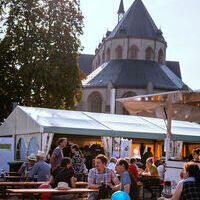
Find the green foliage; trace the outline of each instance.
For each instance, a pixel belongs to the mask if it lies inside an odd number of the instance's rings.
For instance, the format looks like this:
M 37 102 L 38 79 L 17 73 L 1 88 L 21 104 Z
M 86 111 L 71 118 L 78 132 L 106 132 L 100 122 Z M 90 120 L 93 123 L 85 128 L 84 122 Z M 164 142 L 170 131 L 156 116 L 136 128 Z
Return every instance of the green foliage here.
M 0 115 L 0 122 L 9 114 L 12 108 L 12 102 L 17 101 L 20 105 L 67 109 L 72 109 L 75 102 L 79 101 L 81 97 L 80 86 L 81 88 L 81 80 L 86 76 L 79 69 L 76 59 L 81 48 L 79 37 L 82 33 L 83 23 L 83 17 L 80 8 L 80 4 L 79 0 L 36 0 L 32 1 L 28 0 L 0 0 L 0 23 L 5 25 L 0 27 L 1 33 L 6 28 L 5 36 L 0 42 L 0 91 L 1 103 L 0 108 L 4 110 L 2 115 Z

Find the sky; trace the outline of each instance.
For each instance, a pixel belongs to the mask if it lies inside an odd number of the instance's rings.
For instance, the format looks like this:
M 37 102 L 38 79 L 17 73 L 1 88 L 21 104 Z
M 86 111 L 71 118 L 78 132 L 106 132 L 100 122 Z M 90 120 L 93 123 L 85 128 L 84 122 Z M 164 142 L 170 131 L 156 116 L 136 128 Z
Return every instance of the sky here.
M 167 50 L 166 60 L 173 61 L 179 61 L 180 65 L 183 82 L 189 86 L 192 90 L 200 89 L 200 14 L 199 10 L 200 6 L 200 0 L 143 0 L 143 2 L 158 28 L 161 28 L 164 37 L 168 45 Z M 94 54 L 95 49 L 101 41 L 107 30 L 112 31 L 117 24 L 117 18 L 118 20 L 117 12 L 120 4 L 120 0 L 80 0 L 81 4 L 81 8 L 84 18 L 84 34 L 80 38 L 84 49 L 82 53 L 89 54 Z M 123 0 L 125 13 L 134 1 L 135 0 Z

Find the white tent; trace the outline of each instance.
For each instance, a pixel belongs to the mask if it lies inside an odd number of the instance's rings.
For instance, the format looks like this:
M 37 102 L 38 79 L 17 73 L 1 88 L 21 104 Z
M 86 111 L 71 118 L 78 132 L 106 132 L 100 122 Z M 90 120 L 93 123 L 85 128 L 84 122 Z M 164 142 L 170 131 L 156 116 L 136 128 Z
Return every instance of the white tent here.
M 48 153 L 54 134 L 86 135 L 91 136 L 102 136 L 121 137 L 147 139 L 162 139 L 166 138 L 166 127 L 163 120 L 136 116 L 119 115 L 98 113 L 93 113 L 77 111 L 61 110 L 41 108 L 27 107 L 17 106 L 0 127 L 0 136 L 2 137 L 11 136 L 15 138 L 15 153 L 20 148 L 24 153 L 24 157 L 26 154 L 35 153 L 39 148 L 48 154 Z M 172 121 L 172 140 L 178 140 L 196 142 L 200 142 L 200 125 L 195 123 L 176 121 Z

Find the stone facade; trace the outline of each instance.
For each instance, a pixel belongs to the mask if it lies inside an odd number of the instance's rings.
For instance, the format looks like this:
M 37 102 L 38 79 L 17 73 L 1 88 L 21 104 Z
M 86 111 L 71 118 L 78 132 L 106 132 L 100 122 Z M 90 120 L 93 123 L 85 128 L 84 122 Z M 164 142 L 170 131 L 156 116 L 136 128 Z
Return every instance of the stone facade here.
M 160 51 L 164 52 L 163 53 L 163 65 L 165 62 L 166 56 L 166 52 L 167 44 L 163 42 L 150 39 L 134 38 L 120 38 L 118 39 L 113 39 L 106 41 L 104 39 L 104 42 L 100 44 L 99 48 L 96 51 L 92 64 L 92 69 L 94 70 L 106 61 L 119 59 L 116 54 L 116 49 L 119 47 L 123 48 L 122 49 L 122 59 L 131 59 L 129 55 L 131 54 L 129 54 L 131 47 L 135 47 L 138 49 L 137 56 L 136 60 L 146 60 L 146 50 L 150 47 L 153 51 L 153 59 L 151 60 L 158 62 L 159 52 Z M 109 57 L 108 52 L 110 52 L 110 56 Z

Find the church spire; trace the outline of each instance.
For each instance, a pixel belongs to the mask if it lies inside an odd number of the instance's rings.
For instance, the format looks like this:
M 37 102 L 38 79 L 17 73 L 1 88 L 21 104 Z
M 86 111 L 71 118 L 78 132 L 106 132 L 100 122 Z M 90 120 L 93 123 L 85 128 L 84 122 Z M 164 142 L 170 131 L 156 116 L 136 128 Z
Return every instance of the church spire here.
M 123 0 L 121 0 L 118 12 L 117 11 L 118 17 L 118 22 L 123 18 L 125 11 L 124 12 L 124 7 Z

